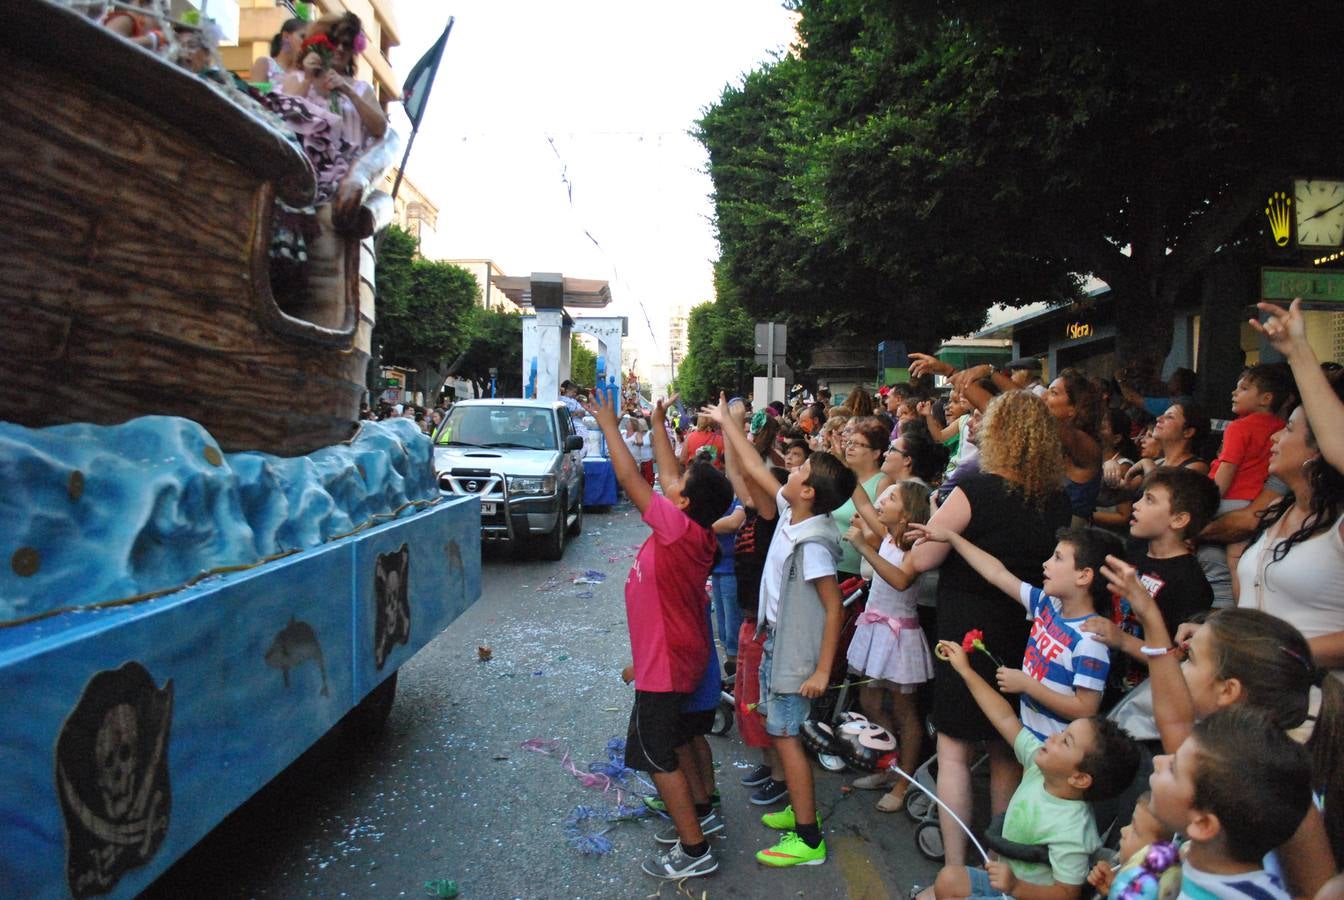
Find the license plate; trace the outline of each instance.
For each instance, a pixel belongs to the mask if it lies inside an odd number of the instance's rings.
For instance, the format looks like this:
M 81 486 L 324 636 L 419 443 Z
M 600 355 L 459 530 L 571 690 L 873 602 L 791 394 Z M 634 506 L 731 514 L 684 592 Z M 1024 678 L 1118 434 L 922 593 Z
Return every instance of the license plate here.
M 496 502 L 481 502 L 481 512 L 483 516 L 492 516 L 496 514 Z

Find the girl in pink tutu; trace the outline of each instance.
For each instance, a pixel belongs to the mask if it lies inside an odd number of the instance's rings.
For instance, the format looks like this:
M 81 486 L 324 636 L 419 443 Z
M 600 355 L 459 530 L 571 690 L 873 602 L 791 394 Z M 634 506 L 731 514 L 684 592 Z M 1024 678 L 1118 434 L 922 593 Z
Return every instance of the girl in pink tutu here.
M 878 497 L 876 516 L 885 533 L 877 547 L 877 535 L 866 534 L 858 518 L 844 535 L 875 572 L 865 612 L 861 614 L 847 656 L 851 670 L 873 681 L 860 687 L 860 704 L 865 715 L 897 736 L 901 762 L 911 765 L 918 760 L 922 733 L 914 693 L 919 685 L 934 678 L 933 664 L 929 646 L 917 618 L 918 583 L 908 584 L 904 590 L 892 585 L 908 581 L 898 569 L 915 536 L 906 532 L 910 522 L 926 523 L 930 515 L 929 488 L 920 482 L 904 480 L 890 486 Z M 890 813 L 902 807 L 908 783 L 893 772 L 883 771 L 856 779 L 854 786 L 861 789 L 890 789 L 877 803 L 877 810 Z

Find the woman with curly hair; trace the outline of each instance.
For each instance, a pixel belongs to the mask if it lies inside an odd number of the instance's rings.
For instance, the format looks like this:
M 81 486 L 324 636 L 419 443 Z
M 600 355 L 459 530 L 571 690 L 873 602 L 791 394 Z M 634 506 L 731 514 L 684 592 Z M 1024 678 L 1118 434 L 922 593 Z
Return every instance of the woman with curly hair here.
M 852 417 L 865 417 L 872 416 L 875 408 L 871 394 L 864 386 L 858 385 L 850 392 L 842 406 L 846 414 Z
M 1039 577 L 1040 565 L 1053 554 L 1056 531 L 1070 524 L 1072 506 L 1062 487 L 1065 463 L 1058 422 L 1041 399 L 1028 391 L 1011 390 L 990 400 L 978 432 L 980 472 L 961 480 L 930 520 L 930 525 L 956 532 L 1001 561 L 1014 576 L 1028 583 Z M 1005 602 L 1000 592 L 944 543 L 922 542 L 906 555 L 901 569 L 911 582 L 918 573 L 939 567 L 936 631 L 937 639 L 961 642 L 968 631 L 979 629 L 990 655 L 1012 666 L 1023 658 L 1030 626 L 1017 605 Z M 975 742 L 986 741 L 990 762 L 990 805 L 993 813 L 1003 813 L 1022 773 L 1011 749 L 985 718 L 961 679 L 947 666 L 936 667 L 932 719 L 937 731 L 937 795 L 965 820 L 972 812 L 970 765 Z M 949 816 L 940 821 L 947 865 L 966 864 L 966 837 Z M 988 654 L 976 653 L 971 664 L 991 685 L 996 684 L 995 667 Z M 892 583 L 900 591 L 910 583 Z

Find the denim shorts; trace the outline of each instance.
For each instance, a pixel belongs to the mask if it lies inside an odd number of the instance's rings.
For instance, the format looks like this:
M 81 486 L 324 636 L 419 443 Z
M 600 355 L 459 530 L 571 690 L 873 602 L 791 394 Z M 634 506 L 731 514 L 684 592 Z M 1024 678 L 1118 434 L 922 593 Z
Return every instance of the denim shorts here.
M 966 870 L 970 881 L 970 894 L 968 900 L 998 900 L 1004 895 L 992 886 L 988 872 L 982 868 L 967 866 Z
M 802 723 L 809 717 L 811 700 L 796 693 L 776 693 L 770 690 L 770 678 L 773 655 L 773 631 L 767 631 L 760 667 L 760 686 L 761 694 L 760 709 L 766 717 L 765 727 L 767 734 L 776 737 L 787 737 L 799 735 Z

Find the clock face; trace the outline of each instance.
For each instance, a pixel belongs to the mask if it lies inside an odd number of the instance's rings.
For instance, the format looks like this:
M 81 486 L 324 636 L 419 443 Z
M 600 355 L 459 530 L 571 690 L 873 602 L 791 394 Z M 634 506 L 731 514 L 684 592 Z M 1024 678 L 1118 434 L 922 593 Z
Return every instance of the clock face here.
M 1320 247 L 1337 247 L 1344 236 L 1344 181 L 1316 180 L 1296 180 L 1294 193 L 1297 242 L 1299 246 Z

